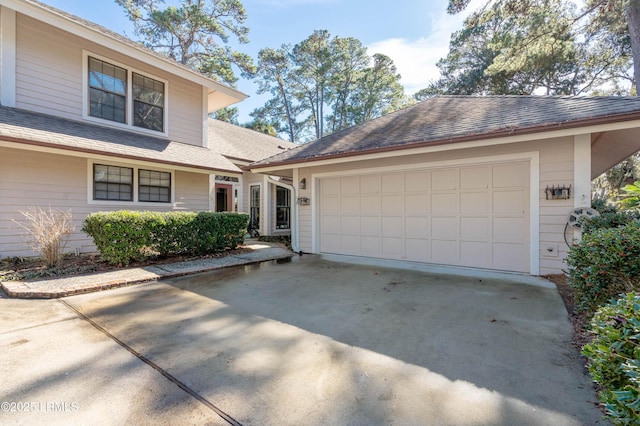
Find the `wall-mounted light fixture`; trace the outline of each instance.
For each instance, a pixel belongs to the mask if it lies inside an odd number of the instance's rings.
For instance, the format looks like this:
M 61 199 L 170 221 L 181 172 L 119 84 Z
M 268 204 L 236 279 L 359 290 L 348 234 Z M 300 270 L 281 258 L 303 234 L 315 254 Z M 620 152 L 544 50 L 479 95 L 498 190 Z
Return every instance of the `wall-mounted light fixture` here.
M 304 178 L 300 181 L 299 185 L 299 189 L 306 189 L 306 178 Z
M 552 199 L 550 200 L 563 199 L 569 199 L 571 192 L 571 185 L 568 186 L 564 185 L 558 185 L 556 186 L 550 186 L 552 187 L 547 186 L 545 189 L 546 198 L 547 200 Z

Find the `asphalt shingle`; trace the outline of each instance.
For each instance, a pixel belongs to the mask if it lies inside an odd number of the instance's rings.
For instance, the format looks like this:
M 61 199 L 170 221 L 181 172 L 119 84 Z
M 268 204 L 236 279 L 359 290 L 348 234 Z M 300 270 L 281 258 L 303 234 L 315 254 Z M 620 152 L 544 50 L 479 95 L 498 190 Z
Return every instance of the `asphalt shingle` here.
M 52 116 L 18 109 L 0 106 L 0 139 L 29 144 L 112 156 L 201 169 L 212 171 L 238 173 L 242 171 L 225 157 L 211 149 L 132 132 Z
M 581 97 L 559 96 L 438 96 L 359 125 L 354 126 L 250 165 L 256 168 L 350 155 L 356 155 L 393 149 L 405 149 L 415 147 L 484 139 L 515 134 L 530 133 L 565 128 L 577 127 L 606 121 L 640 119 L 640 97 Z

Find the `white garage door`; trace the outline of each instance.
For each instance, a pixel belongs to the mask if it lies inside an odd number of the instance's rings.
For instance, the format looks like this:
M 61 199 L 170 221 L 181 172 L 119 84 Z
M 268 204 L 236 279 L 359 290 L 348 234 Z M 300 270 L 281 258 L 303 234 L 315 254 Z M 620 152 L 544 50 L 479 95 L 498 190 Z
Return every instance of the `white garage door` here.
M 341 254 L 523 272 L 529 272 L 529 162 L 482 165 L 401 172 L 393 172 L 324 178 L 320 180 L 320 251 L 324 253 Z

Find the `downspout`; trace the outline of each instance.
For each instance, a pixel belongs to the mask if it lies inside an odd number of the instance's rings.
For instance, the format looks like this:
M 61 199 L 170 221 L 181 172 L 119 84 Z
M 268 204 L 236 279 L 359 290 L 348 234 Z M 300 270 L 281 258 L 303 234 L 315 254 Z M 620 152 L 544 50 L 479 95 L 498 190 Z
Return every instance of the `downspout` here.
M 277 181 L 268 176 L 267 180 L 274 185 L 283 187 L 291 191 L 291 207 L 292 211 L 291 242 L 292 247 L 293 251 L 299 254 L 301 253 L 298 244 L 298 222 L 297 199 L 295 190 L 294 186 L 286 184 L 282 182 Z

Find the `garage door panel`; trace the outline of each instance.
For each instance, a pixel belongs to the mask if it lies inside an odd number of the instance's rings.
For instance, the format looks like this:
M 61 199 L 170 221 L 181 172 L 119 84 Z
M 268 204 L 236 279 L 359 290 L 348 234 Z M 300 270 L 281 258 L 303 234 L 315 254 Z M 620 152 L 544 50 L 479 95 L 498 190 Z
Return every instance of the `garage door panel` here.
M 492 207 L 494 215 L 524 215 L 528 201 L 525 191 L 520 190 L 518 191 L 499 191 L 493 193 L 493 200 Z
M 485 192 L 478 192 L 466 193 L 462 192 L 460 195 L 460 215 L 489 215 L 489 194 Z
M 430 236 L 429 227 L 429 218 L 425 216 L 420 216 L 416 217 L 405 217 L 405 230 L 407 236 L 410 236 L 426 238 Z
M 432 217 L 431 222 L 431 236 L 435 238 L 458 238 L 458 222 L 457 218 L 453 217 Z
M 380 219 L 377 217 L 360 217 L 360 234 L 367 236 L 380 236 Z
M 460 189 L 464 190 L 469 189 L 487 189 L 489 186 L 489 166 L 483 166 L 481 167 L 474 167 L 462 168 L 460 171 Z
M 360 199 L 360 211 L 362 215 L 371 216 L 380 214 L 380 201 L 379 196 L 375 195 L 376 196 L 362 196 Z
M 402 195 L 384 195 L 381 197 L 382 205 L 382 215 L 395 215 L 402 214 L 403 199 Z
M 400 216 L 396 217 L 381 217 L 382 229 L 382 236 L 404 236 L 403 224 L 404 218 Z
M 346 254 L 353 255 L 359 255 L 361 250 L 360 249 L 360 237 L 355 235 L 341 235 L 341 247 L 342 251 Z
M 380 191 L 380 177 L 376 175 L 372 176 L 364 176 L 360 177 L 360 182 L 361 194 L 378 194 Z
M 485 241 L 489 239 L 490 235 L 490 219 L 486 217 L 464 217 L 460 219 L 460 238 L 464 240 L 478 240 Z
M 361 219 L 359 216 L 342 216 L 340 222 L 340 227 L 342 235 L 359 235 Z
M 382 193 L 396 193 L 403 188 L 404 184 L 404 174 L 397 174 L 383 174 L 381 177 L 381 189 Z
M 353 177 L 343 177 L 341 180 L 341 195 L 345 196 L 346 195 L 359 195 L 360 191 L 360 179 L 357 175 Z
M 322 179 L 320 183 L 320 248 L 323 252 L 444 264 L 527 272 L 529 267 L 529 234 L 530 230 L 529 195 L 529 162 L 491 164 L 357 175 L 340 178 Z
M 521 163 L 513 163 L 515 164 L 497 165 L 493 166 L 493 188 L 529 187 L 529 172 L 528 167 L 523 167 Z
M 340 196 L 340 178 L 326 178 L 328 179 L 323 179 L 320 187 L 322 195 L 333 195 Z
M 516 218 L 499 218 L 493 217 L 493 240 L 499 242 L 521 242 L 521 231 L 526 224 L 526 219 L 522 217 Z
M 430 245 L 428 240 L 424 239 L 417 239 L 407 238 L 405 241 L 405 247 L 406 259 L 411 261 L 424 262 L 429 262 L 430 258 Z
M 364 236 L 360 238 L 360 245 L 361 255 L 373 257 L 378 257 L 382 254 L 381 249 L 381 239 L 378 237 L 370 237 Z
M 421 171 L 419 172 L 413 172 L 405 174 L 405 188 L 406 192 L 427 192 L 429 189 L 429 175 L 427 171 Z
M 343 197 L 340 199 L 341 209 L 341 214 L 346 215 L 360 215 L 360 198 L 352 196 L 350 197 Z
M 402 238 L 384 237 L 382 239 L 382 252 L 383 256 L 394 259 L 402 259 L 404 256 L 404 242 Z
M 528 247 L 523 244 L 493 243 L 493 266 L 495 269 L 508 270 L 522 272 L 528 272 L 528 260 L 529 256 L 528 251 Z
M 476 267 L 486 267 L 491 264 L 491 248 L 489 243 L 485 242 L 476 242 L 462 241 L 460 245 L 460 256 L 461 264 L 465 266 Z
M 404 201 L 405 207 L 404 212 L 406 215 L 413 216 L 422 215 L 426 216 L 429 212 L 429 208 L 428 197 L 426 194 L 421 194 L 419 195 L 413 194 L 411 195 L 406 195 Z
M 458 264 L 458 252 L 457 250 L 458 244 L 456 240 L 440 240 L 434 239 L 431 243 L 431 253 L 432 261 L 436 263 L 449 264 Z
M 437 215 L 457 215 L 458 211 L 458 194 L 454 193 L 437 193 L 431 195 L 431 213 Z
M 458 173 L 458 169 L 447 169 L 443 170 L 436 170 L 431 173 L 431 191 L 444 191 L 453 190 L 457 188 Z

